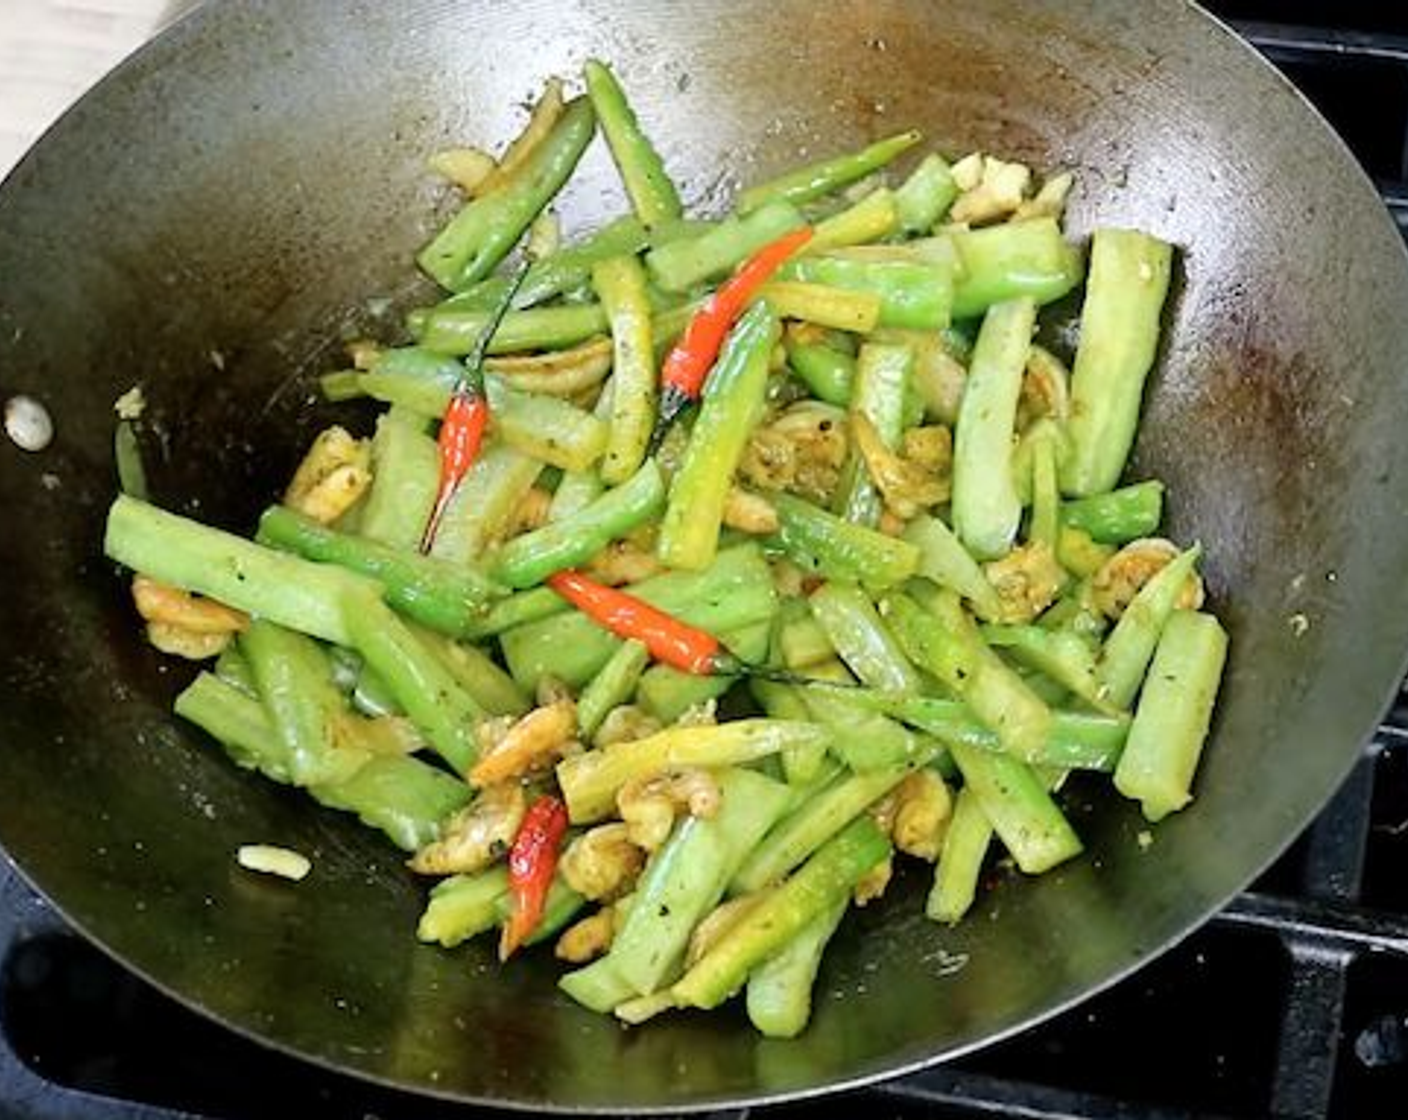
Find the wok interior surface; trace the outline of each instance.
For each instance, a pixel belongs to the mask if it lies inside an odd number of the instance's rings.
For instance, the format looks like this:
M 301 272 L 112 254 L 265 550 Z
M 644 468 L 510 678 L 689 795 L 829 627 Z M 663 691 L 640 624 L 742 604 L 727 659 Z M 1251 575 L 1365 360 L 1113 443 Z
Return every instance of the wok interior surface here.
M 1408 466 L 1404 255 L 1374 193 L 1339 143 L 1288 86 L 1200 12 L 1181 3 L 885 2 L 863 5 L 672 3 L 249 0 L 200 10 L 107 80 L 46 138 L 0 190 L 0 388 L 42 398 L 56 416 L 57 443 L 40 456 L 0 447 L 0 831 L 8 854 L 80 929 L 145 976 L 229 1025 L 314 1060 L 423 1092 L 504 1105 L 590 1109 L 678 1108 L 806 1093 L 908 1069 L 1010 1033 L 1111 981 L 1194 926 L 1250 880 L 1301 828 L 1346 772 L 1399 676 L 1408 624 L 1408 519 L 1400 515 Z M 521 104 L 550 73 L 574 74 L 590 54 L 612 60 L 693 207 L 719 210 L 739 183 L 913 124 L 950 155 L 980 148 L 1079 173 L 1070 226 L 1137 225 L 1182 246 L 1181 279 L 1134 469 L 1169 483 L 1172 537 L 1203 540 L 1213 604 L 1233 632 L 1231 665 L 1193 808 L 1157 828 L 1146 851 L 1138 814 L 1092 786 L 1074 785 L 1070 799 L 1088 856 L 1033 882 L 1007 877 L 952 931 L 922 918 L 923 876 L 907 875 L 882 905 L 854 914 L 826 956 L 811 1029 L 795 1043 L 760 1040 L 739 1013 L 673 1015 L 629 1032 L 555 992 L 557 968 L 542 958 L 499 969 L 487 944 L 447 953 L 414 942 L 422 891 L 376 835 L 237 769 L 168 709 L 190 673 L 146 647 L 99 537 L 113 486 L 111 401 L 135 383 L 146 392 L 148 468 L 161 503 L 246 530 L 329 411 L 314 404 L 314 374 L 332 365 L 339 337 L 394 334 L 398 311 L 430 294 L 408 262 L 450 200 L 422 168 L 425 154 L 450 143 L 500 143 L 522 120 Z M 615 173 L 598 141 L 561 207 L 569 230 L 583 230 L 626 206 Z M 315 872 L 299 885 L 252 877 L 234 866 L 235 847 L 254 840 L 286 844 L 314 857 Z

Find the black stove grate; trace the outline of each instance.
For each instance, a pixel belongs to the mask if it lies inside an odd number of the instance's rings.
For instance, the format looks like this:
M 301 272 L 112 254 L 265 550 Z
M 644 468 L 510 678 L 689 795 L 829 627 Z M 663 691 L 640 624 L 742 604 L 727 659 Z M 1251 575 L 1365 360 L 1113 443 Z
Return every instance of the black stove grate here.
M 1400 695 L 1336 799 L 1278 864 L 1201 931 L 1120 985 L 1032 1032 L 959 1061 L 903 1080 L 821 1101 L 756 1110 L 759 1119 L 855 1115 L 965 1120 L 997 1116 L 1049 1120 L 1112 1120 L 1279 1116 L 1309 1120 L 1403 1116 L 1408 1103 L 1408 697 Z M 0 861 L 0 1119 L 29 1120 L 242 1120 L 271 1114 L 268 1090 L 277 1085 L 277 1113 L 347 1120 L 487 1120 L 488 1113 L 414 1099 L 320 1071 L 234 1036 L 163 997 L 78 938 Z M 1365 31 L 1320 26 L 1330 5 L 1312 0 L 1232 1 L 1211 6 L 1228 18 L 1322 108 L 1373 176 L 1401 230 L 1408 236 L 1408 21 L 1394 5 L 1339 2 L 1329 18 Z

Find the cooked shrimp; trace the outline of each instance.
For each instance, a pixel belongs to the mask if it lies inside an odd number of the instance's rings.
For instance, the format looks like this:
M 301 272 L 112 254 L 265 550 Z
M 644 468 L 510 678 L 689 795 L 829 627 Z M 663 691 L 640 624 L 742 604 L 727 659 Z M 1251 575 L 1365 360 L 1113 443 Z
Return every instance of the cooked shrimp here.
M 626 704 L 617 706 L 607 713 L 593 739 L 593 744 L 600 749 L 615 743 L 634 741 L 659 732 L 664 726 L 661 721 L 634 705 Z
M 421 848 L 408 862 L 408 867 L 417 873 L 439 875 L 479 872 L 501 858 L 511 847 L 525 814 L 527 801 L 522 787 L 516 782 L 505 782 L 485 788 L 471 804 L 455 813 L 444 825 L 439 838 Z
M 219 654 L 236 634 L 248 627 L 248 616 L 215 600 L 196 596 L 138 573 L 132 578 L 131 591 L 137 611 L 147 622 L 148 638 L 154 646 L 164 652 L 194 660 L 202 660 Z
M 691 816 L 708 819 L 716 815 L 721 805 L 722 797 L 716 781 L 708 771 L 698 768 L 688 767 L 632 780 L 622 787 L 617 796 L 617 808 L 628 829 L 631 842 L 650 852 L 660 847 L 668 837 L 678 813 L 685 810 Z
M 984 565 L 985 574 L 997 592 L 1002 604 L 1001 622 L 1027 622 L 1033 620 L 1057 599 L 1067 579 L 1067 575 L 1049 546 L 1042 542 L 1032 542 L 1013 549 L 1007 556 Z
M 763 490 L 787 490 L 818 501 L 825 501 L 836 487 L 846 455 L 847 445 L 843 412 L 835 407 L 812 401 L 803 401 L 786 408 L 771 422 L 760 427 L 753 433 L 739 467 L 740 477 Z
M 549 705 L 537 708 L 515 722 L 497 743 L 484 751 L 467 777 L 471 785 L 482 788 L 526 773 L 553 760 L 570 751 L 576 727 L 575 704 L 569 699 L 563 699 Z
M 780 525 L 776 509 L 765 498 L 733 486 L 726 497 L 722 519 L 724 525 L 750 534 L 765 535 L 775 533 Z
M 1164 538 L 1143 538 L 1127 544 L 1104 564 L 1092 580 L 1092 594 L 1096 607 L 1109 619 L 1118 619 L 1141 588 L 1159 571 L 1179 555 L 1178 547 Z M 1204 602 L 1204 589 L 1201 577 L 1192 572 L 1176 604 L 1179 608 L 1197 610 Z
M 631 889 L 644 864 L 645 851 L 630 840 L 629 826 L 618 822 L 595 827 L 574 839 L 563 854 L 558 867 L 568 885 L 591 901 L 607 901 L 618 897 Z
M 857 412 L 851 418 L 852 433 L 870 476 L 889 509 L 902 520 L 913 519 L 921 510 L 948 500 L 951 487 L 948 480 L 914 461 L 897 454 L 885 445 L 874 425 L 863 413 Z
M 570 926 L 558 939 L 554 948 L 554 955 L 559 959 L 570 963 L 584 964 L 605 954 L 609 949 L 614 939 L 617 922 L 613 906 L 606 906 Z
M 1069 373 L 1063 362 L 1041 346 L 1033 344 L 1030 349 L 1023 377 L 1017 422 L 1018 430 L 1023 431 L 1040 418 L 1049 417 L 1063 422 L 1069 417 Z
M 901 851 L 929 862 L 937 861 L 952 809 L 952 797 L 942 778 L 932 770 L 920 769 L 907 776 L 894 791 L 896 806 L 892 823 L 891 834 L 896 847 Z

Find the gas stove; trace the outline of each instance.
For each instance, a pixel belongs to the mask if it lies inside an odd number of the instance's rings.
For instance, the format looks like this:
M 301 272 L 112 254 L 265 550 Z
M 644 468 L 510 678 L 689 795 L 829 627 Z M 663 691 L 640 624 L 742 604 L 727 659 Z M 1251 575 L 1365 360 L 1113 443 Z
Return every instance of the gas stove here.
M 1391 1118 L 1408 1112 L 1408 700 L 1406 691 L 1390 710 L 1351 775 L 1327 809 L 1276 865 L 1198 933 L 1133 977 L 1031 1032 L 926 1073 L 818 1102 L 751 1110 L 756 1120 L 825 1115 L 954 1118 L 1017 1116 L 1037 1120 L 1172 1120 L 1179 1117 Z M 424 1101 L 316 1069 L 223 1030 L 153 989 L 80 939 L 0 861 L 0 1118 L 43 1120 L 241 1120 L 278 1114 L 349 1120 L 486 1120 L 500 1114 Z M 1393 5 L 1305 0 L 1249 0 L 1211 4 L 1319 105 L 1374 177 L 1401 230 L 1408 236 L 1408 18 Z

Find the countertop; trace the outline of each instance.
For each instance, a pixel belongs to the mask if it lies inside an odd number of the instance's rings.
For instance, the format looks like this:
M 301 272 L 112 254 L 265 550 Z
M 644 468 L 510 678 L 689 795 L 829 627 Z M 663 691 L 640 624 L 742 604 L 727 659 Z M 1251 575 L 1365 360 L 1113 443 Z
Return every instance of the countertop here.
M 36 139 L 63 111 L 97 80 L 189 4 L 184 0 L 0 0 L 0 177 L 7 173 Z

